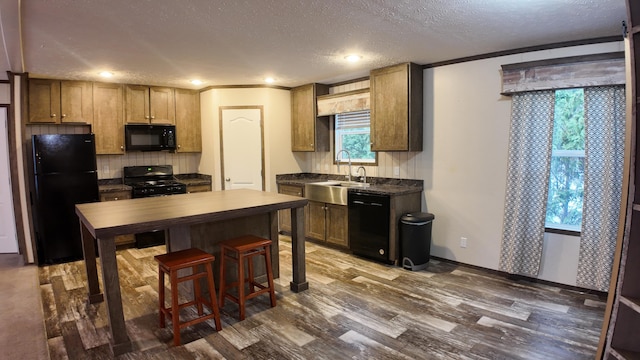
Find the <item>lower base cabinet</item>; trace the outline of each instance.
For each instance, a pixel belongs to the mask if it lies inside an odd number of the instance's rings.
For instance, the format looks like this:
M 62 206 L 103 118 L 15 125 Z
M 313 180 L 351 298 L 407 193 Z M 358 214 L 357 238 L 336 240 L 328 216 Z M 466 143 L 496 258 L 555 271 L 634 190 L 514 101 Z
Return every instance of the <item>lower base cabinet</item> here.
M 123 191 L 119 191 L 105 192 L 100 194 L 100 201 L 114 201 L 127 199 L 131 199 L 131 192 L 126 190 L 121 190 Z M 116 246 L 129 245 L 135 243 L 135 234 L 129 234 L 127 235 L 115 236 L 115 242 Z
M 310 201 L 305 209 L 305 236 L 308 238 L 346 248 L 349 248 L 348 233 L 348 206 L 340 205 Z
M 279 231 L 284 233 L 291 234 L 291 212 L 288 208 L 287 210 L 279 210 L 278 215 Z M 304 186 L 288 185 L 282 185 L 278 184 L 278 193 L 288 195 L 300 197 L 304 196 Z M 305 214 L 306 212 L 306 206 L 305 208 Z

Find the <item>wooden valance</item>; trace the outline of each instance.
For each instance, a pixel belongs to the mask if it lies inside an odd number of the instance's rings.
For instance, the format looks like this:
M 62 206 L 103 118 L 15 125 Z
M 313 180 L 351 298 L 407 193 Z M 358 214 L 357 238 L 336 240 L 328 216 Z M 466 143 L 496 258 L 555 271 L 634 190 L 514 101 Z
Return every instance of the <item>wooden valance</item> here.
M 508 95 L 528 91 L 582 87 L 625 84 L 625 65 L 624 52 L 609 53 L 570 57 L 505 65 L 502 65 L 502 95 Z
M 322 116 L 333 115 L 341 113 L 368 110 L 370 109 L 370 95 L 369 88 L 333 94 L 317 96 L 317 108 L 318 116 Z

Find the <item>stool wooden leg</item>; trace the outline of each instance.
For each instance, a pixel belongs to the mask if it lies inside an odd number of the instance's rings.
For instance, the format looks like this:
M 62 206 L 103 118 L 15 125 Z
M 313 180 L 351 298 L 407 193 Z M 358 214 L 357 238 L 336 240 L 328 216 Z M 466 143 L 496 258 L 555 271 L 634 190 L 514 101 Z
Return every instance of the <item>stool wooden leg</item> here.
M 248 274 L 247 281 L 249 288 L 249 294 L 253 293 L 255 289 L 253 285 L 255 281 L 253 267 L 253 262 L 254 256 L 248 256 L 247 258 L 247 262 Z
M 193 294 L 197 309 L 199 315 L 201 316 L 203 313 L 203 309 L 202 300 L 201 302 L 202 295 L 200 283 L 200 279 L 193 279 L 194 292 Z M 192 274 L 194 274 L 198 273 L 198 271 L 197 266 L 193 266 L 192 269 Z
M 159 272 L 159 281 L 158 285 L 159 297 L 159 307 L 160 311 L 159 318 L 159 324 L 160 328 L 164 328 L 166 326 L 165 321 L 165 314 L 163 310 L 164 308 L 165 310 L 165 283 L 164 272 L 160 267 Z
M 224 307 L 226 290 L 225 269 L 225 250 L 222 246 L 221 248 L 220 263 L 219 280 L 220 284 L 219 293 L 219 306 L 220 308 Z
M 178 285 L 177 271 L 171 271 L 170 278 L 171 276 L 171 285 L 172 305 L 171 309 L 172 319 L 172 324 L 174 336 L 173 337 L 175 346 L 180 346 L 180 335 L 179 312 Z
M 216 331 L 221 331 L 221 325 L 220 316 L 215 290 L 215 286 L 213 276 L 212 266 L 210 262 L 205 265 L 207 272 L 207 279 L 209 288 L 211 305 L 211 309 L 214 315 L 214 319 L 216 327 Z
M 268 284 L 270 291 L 270 297 L 271 307 L 275 307 L 276 305 L 276 299 L 273 281 L 273 273 L 271 265 L 271 257 L 270 246 L 265 246 L 265 261 Z
M 245 303 L 244 284 L 245 280 L 244 267 L 245 256 L 241 252 L 238 256 L 238 290 L 239 312 L 239 316 L 240 320 L 245 320 Z

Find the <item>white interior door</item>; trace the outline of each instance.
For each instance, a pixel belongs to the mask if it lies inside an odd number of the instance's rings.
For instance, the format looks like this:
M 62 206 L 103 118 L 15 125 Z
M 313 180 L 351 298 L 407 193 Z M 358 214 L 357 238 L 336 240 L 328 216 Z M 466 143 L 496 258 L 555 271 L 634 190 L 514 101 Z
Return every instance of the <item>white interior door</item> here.
M 3 106 L 0 110 L 0 202 L 0 253 L 18 253 L 17 235 L 15 225 L 10 179 L 9 155 L 7 123 L 7 108 Z
M 262 123 L 262 107 L 221 107 L 221 133 L 223 190 L 231 189 L 246 188 L 260 190 L 264 190 L 263 171 L 263 146 Z

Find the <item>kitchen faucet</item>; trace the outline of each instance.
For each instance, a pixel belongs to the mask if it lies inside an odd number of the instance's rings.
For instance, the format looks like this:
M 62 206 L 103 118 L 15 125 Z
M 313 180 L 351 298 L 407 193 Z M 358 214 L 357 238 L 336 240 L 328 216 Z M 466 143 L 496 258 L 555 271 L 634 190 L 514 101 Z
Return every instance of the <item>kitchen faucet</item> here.
M 352 169 L 351 166 L 351 162 L 350 153 L 346 150 L 342 149 L 344 150 L 340 150 L 336 155 L 336 159 L 337 167 L 338 172 L 340 172 L 340 166 L 339 155 L 343 152 L 345 152 L 347 154 L 348 158 L 348 176 L 347 176 L 349 183 L 351 180 L 351 173 Z
M 358 174 L 361 172 L 358 170 L 362 169 L 363 171 L 363 183 L 365 183 L 367 182 L 366 169 L 365 170 L 364 166 L 359 166 L 356 171 L 357 175 Z

